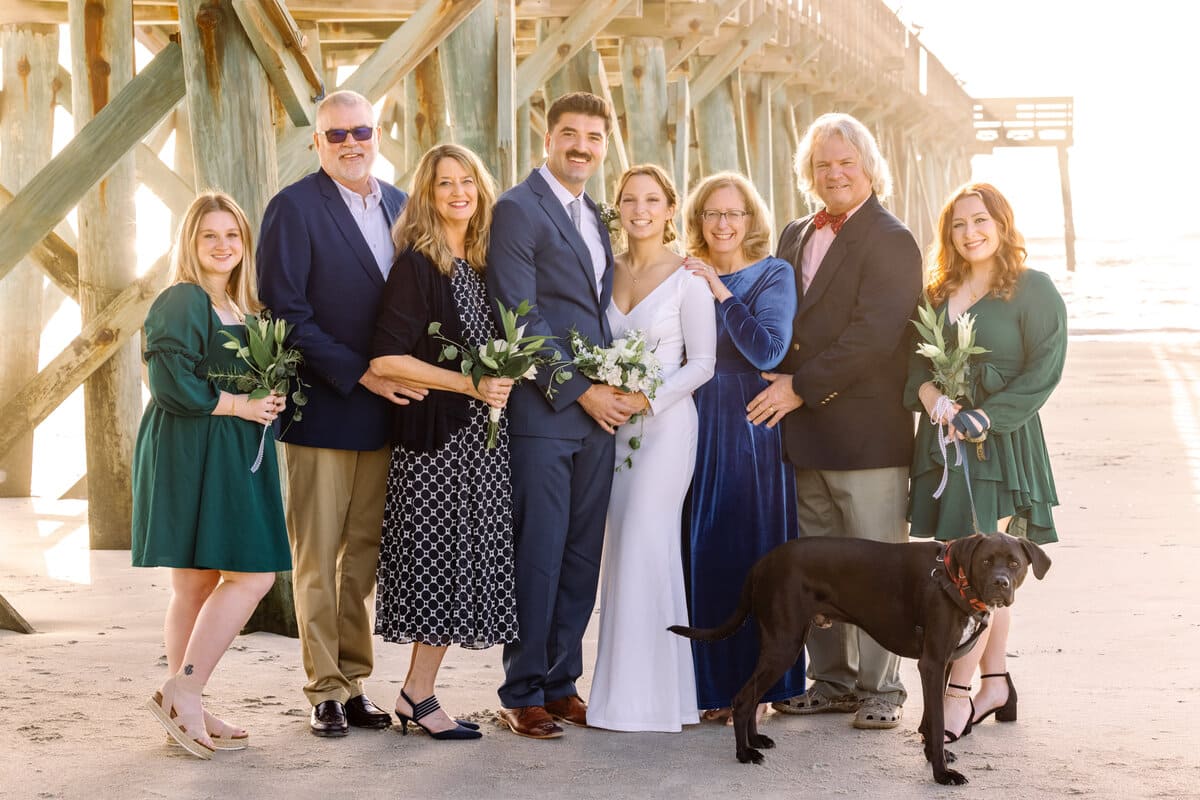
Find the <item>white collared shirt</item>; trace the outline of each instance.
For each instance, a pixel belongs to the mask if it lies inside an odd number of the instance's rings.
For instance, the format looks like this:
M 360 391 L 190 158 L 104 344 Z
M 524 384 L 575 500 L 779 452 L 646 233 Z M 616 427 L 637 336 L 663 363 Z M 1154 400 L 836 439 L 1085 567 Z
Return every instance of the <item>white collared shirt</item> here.
M 835 236 L 831 224 L 822 228 L 814 230 L 805 244 L 802 251 L 801 269 L 802 293 L 807 293 L 812 281 L 824 258 L 834 242 Z M 846 221 L 858 211 L 866 201 L 866 199 L 847 213 Z
M 544 162 L 539 169 L 539 173 L 550 187 L 566 211 L 568 219 L 571 218 L 569 204 L 577 198 L 581 203 L 581 235 L 590 255 L 594 272 L 597 297 L 602 294 L 602 281 L 606 266 L 606 257 L 597 216 L 589 207 L 584 199 L 584 193 L 581 192 L 578 198 L 562 185 Z
M 382 194 L 377 178 L 369 177 L 370 193 L 364 197 L 335 180 L 334 182 L 372 253 L 385 280 L 389 274 L 395 253 L 388 220 L 382 204 Z

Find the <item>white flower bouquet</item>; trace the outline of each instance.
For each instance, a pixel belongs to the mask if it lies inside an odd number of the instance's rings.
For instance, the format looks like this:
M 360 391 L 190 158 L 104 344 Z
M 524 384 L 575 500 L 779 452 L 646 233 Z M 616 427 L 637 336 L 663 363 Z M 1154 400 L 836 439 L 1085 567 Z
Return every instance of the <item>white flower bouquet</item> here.
M 641 392 L 649 399 L 653 399 L 656 391 L 662 382 L 662 365 L 651 349 L 647 347 L 645 333 L 640 330 L 632 330 L 614 341 L 610 347 L 601 347 L 591 342 L 576 330 L 572 329 L 569 334 L 569 344 L 573 353 L 573 364 L 586 378 L 630 393 Z M 630 438 L 630 451 L 639 450 L 642 438 L 638 435 Z M 632 451 L 616 469 L 632 467 Z M 644 422 L 642 414 L 635 414 L 630 420 Z
M 974 316 L 965 312 L 956 319 L 957 339 L 956 346 L 948 346 L 943 333 L 946 315 L 946 310 L 935 314 L 927 298 L 918 309 L 918 319 L 912 321 L 923 341 L 917 345 L 916 352 L 931 360 L 931 380 L 940 391 L 952 400 L 957 402 L 965 399 L 969 403 L 973 403 L 970 377 L 971 357 L 990 351 L 975 344 Z
M 460 367 L 462 374 L 470 376 L 477 390 L 483 377 L 511 378 L 515 382 L 536 377 L 539 366 L 556 366 L 552 349 L 546 344 L 551 337 L 525 334 L 525 325 L 517 325 L 518 319 L 532 311 L 532 305 L 524 299 L 514 311 L 497 302 L 502 324 L 502 336 L 476 348 L 471 348 L 441 335 L 441 322 L 429 323 L 428 334 L 443 343 L 438 358 L 438 362 L 461 358 Z M 503 409 L 489 406 L 487 449 L 494 449 L 498 444 L 499 423 Z M 555 372 L 554 383 L 562 383 L 569 379 L 570 375 Z M 552 387 L 547 393 L 552 394 Z

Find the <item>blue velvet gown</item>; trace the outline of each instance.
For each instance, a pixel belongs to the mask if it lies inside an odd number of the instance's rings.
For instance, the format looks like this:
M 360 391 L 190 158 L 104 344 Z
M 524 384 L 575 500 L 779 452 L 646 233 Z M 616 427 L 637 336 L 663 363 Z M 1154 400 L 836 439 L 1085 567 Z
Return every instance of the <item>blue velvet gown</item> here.
M 714 378 L 694 392 L 699 422 L 697 458 L 685 535 L 689 537 L 689 602 L 692 626 L 711 627 L 721 624 L 736 607 L 744 579 L 752 565 L 772 548 L 798 536 L 794 472 L 784 461 L 779 427 L 755 426 L 746 421 L 746 404 L 767 385 L 759 373 L 777 367 L 789 346 L 797 301 L 793 267 L 781 258 L 769 257 L 721 278 L 733 296 L 717 306 L 717 354 Z M 693 642 L 698 704 L 701 709 L 725 708 L 750 676 L 758 658 L 758 637 L 753 617 L 734 636 L 718 642 Z M 802 654 L 794 667 L 764 695 L 763 702 L 781 700 L 803 693 L 806 682 Z

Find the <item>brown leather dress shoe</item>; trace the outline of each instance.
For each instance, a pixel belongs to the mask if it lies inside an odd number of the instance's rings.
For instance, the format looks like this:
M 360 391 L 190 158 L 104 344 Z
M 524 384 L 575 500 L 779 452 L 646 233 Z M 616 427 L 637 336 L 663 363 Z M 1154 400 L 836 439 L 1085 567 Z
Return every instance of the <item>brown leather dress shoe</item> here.
M 515 708 L 501 708 L 498 712 L 499 719 L 511 729 L 513 733 L 529 738 L 540 739 L 551 739 L 561 737 L 564 732 L 542 706 L 527 706 Z
M 545 703 L 545 710 L 555 719 L 581 727 L 587 727 L 586 713 L 588 705 L 577 695 L 573 695 Z

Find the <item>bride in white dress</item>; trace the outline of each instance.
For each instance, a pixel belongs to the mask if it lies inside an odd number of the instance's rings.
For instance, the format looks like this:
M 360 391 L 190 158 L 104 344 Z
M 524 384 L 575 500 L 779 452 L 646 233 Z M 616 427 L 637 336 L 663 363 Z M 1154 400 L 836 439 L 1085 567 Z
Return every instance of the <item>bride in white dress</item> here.
M 640 328 L 662 364 L 664 380 L 651 401 L 642 395 L 644 422 L 635 421 L 617 429 L 616 465 L 631 454 L 630 437 L 639 436 L 642 446 L 632 453 L 632 465 L 615 473 L 609 505 L 601 578 L 601 606 L 598 652 L 587 713 L 588 726 L 614 730 L 679 732 L 683 725 L 699 722 L 690 642 L 665 630 L 688 619 L 681 556 L 681 512 L 695 465 L 698 415 L 690 393 L 712 377 L 715 364 L 716 324 L 712 298 L 705 282 L 681 267 L 684 259 L 665 246 L 676 235 L 672 223 L 678 196 L 667 174 L 651 164 L 631 168 L 622 177 L 616 194 L 621 222 L 629 242 L 629 250 L 616 258 L 613 295 L 607 314 L 614 338 Z

